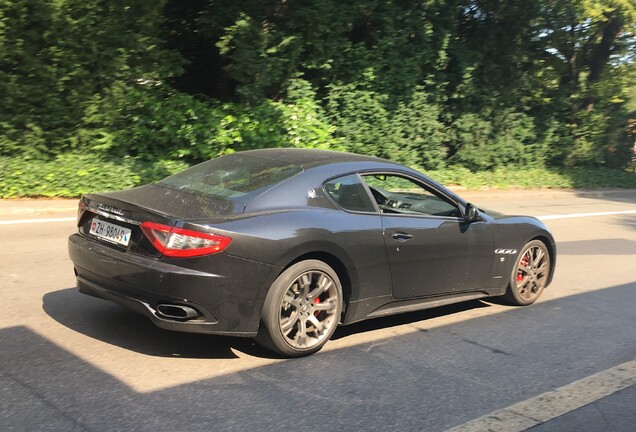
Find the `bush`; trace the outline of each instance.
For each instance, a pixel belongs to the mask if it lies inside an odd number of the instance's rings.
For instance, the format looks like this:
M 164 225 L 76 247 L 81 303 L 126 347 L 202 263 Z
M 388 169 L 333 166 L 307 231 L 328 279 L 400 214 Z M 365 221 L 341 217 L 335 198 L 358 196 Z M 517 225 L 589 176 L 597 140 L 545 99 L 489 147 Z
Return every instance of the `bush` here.
M 451 158 L 452 162 L 466 167 L 474 171 L 491 170 L 506 166 L 525 166 L 531 164 L 536 165 L 540 163 L 540 156 L 543 152 L 542 145 L 536 143 L 534 120 L 528 115 L 510 110 L 504 110 L 493 114 L 492 119 L 486 119 L 476 114 L 466 114 L 458 118 L 451 126 L 452 134 L 451 147 L 455 149 L 455 153 Z
M 372 69 L 365 72 L 365 81 L 359 85 L 346 85 L 340 84 L 330 86 L 326 110 L 331 124 L 335 125 L 335 135 L 340 140 L 341 148 L 356 153 L 382 157 L 409 165 L 418 165 L 428 168 L 442 168 L 445 164 L 446 151 L 444 144 L 446 137 L 439 107 L 429 101 L 430 96 L 420 87 L 416 88 L 410 98 L 397 104 L 394 110 L 389 108 L 389 95 L 379 93 L 371 89 L 375 77 Z
M 143 162 L 130 157 L 108 160 L 95 156 L 72 154 L 63 154 L 50 161 L 34 160 L 26 160 L 22 158 L 0 157 L 0 198 L 35 197 L 78 197 L 84 193 L 108 190 L 120 190 L 157 180 L 185 168 L 187 164 L 171 161 L 157 161 L 153 163 Z
M 180 56 L 164 48 L 160 38 L 165 0 L 128 2 L 120 0 L 101 2 L 73 0 L 0 0 L 0 107 L 0 156 L 14 155 L 19 152 L 28 157 L 49 157 L 71 150 L 76 143 L 74 132 L 82 128 L 82 116 L 95 98 L 105 94 L 109 88 L 138 81 L 161 81 L 181 72 Z
M 577 168 L 553 170 L 542 168 L 499 168 L 493 171 L 485 171 L 473 172 L 461 166 L 454 166 L 443 170 L 431 171 L 426 171 L 426 174 L 443 184 L 451 186 L 458 186 L 470 189 L 491 188 L 507 189 L 556 188 L 636 188 L 636 174 L 619 170 L 600 168 Z
M 290 80 L 285 101 L 262 100 L 259 104 L 247 107 L 232 103 L 221 103 L 207 99 L 199 99 L 187 94 L 179 92 L 162 83 L 140 83 L 130 86 L 114 86 L 103 94 L 96 95 L 88 106 L 81 126 L 74 136 L 75 147 L 82 152 L 121 157 L 126 155 L 150 161 L 160 158 L 170 158 L 194 163 L 236 151 L 258 148 L 283 147 L 330 148 L 336 145 L 333 133 L 335 128 L 327 123 L 324 111 L 315 101 L 315 94 L 307 81 L 299 80 Z
M 146 161 L 139 158 L 126 157 L 109 159 L 98 156 L 92 156 L 73 154 L 63 154 L 50 161 L 30 160 L 19 158 L 0 157 L 0 198 L 37 197 L 56 197 L 75 198 L 84 193 L 108 190 L 120 190 L 156 181 L 186 168 L 188 164 L 181 160 L 162 159 L 154 161 Z M 469 189 L 490 188 L 587 188 L 610 187 L 636 188 L 636 174 L 619 170 L 582 168 L 554 171 L 537 168 L 514 169 L 502 168 L 492 171 L 473 172 L 463 167 L 454 166 L 439 170 L 424 171 L 428 176 L 445 185 L 465 187 Z

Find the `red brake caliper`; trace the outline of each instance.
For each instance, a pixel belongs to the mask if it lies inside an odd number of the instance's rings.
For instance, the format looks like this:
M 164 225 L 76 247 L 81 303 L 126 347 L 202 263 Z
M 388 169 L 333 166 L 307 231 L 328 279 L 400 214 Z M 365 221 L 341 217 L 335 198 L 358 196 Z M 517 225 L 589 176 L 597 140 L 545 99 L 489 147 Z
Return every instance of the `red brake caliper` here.
M 518 270 L 517 277 L 517 281 L 522 283 L 524 276 L 521 270 Z M 526 256 L 524 256 L 521 261 L 520 264 L 520 266 L 522 266 L 526 267 L 527 265 L 527 260 Z
M 321 302 L 319 298 L 317 297 L 316 297 L 313 302 L 315 304 L 319 304 Z M 319 311 L 315 311 L 314 314 L 315 317 L 318 317 L 319 313 Z

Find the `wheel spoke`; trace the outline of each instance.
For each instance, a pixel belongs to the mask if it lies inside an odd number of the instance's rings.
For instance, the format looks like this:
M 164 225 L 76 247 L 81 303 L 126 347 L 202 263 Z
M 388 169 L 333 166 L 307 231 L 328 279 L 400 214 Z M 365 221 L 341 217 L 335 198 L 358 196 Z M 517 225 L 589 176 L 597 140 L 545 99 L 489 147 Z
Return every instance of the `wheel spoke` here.
M 311 285 L 311 276 L 307 273 L 302 275 L 301 276 L 298 280 L 299 288 L 300 286 L 300 291 L 303 296 L 307 296 L 309 289 Z
M 287 304 L 294 307 L 295 308 L 299 305 L 299 300 L 289 291 L 288 290 L 283 299 L 283 304 Z
M 522 282 L 517 284 L 519 292 L 522 293 L 524 293 L 529 283 L 529 279 L 527 278 L 525 278 Z
M 329 298 L 323 302 L 315 304 L 312 306 L 312 310 L 315 311 L 321 311 L 332 312 L 336 305 L 336 299 L 334 298 Z
M 294 335 L 294 340 L 297 344 L 300 347 L 304 347 L 306 344 L 307 335 L 307 331 L 306 324 L 304 319 L 300 319 L 299 321 L 298 319 L 298 330 L 295 336 Z
M 298 311 L 294 311 L 291 316 L 287 317 L 288 318 L 281 319 L 280 326 L 282 331 L 284 335 L 288 335 L 294 328 L 294 327 L 299 320 L 299 315 Z
M 520 264 L 519 266 L 519 270 L 526 274 L 530 273 L 531 269 L 529 266 Z
M 543 263 L 541 266 L 536 269 L 536 274 L 539 276 L 544 276 L 547 272 L 549 268 L 548 264 L 547 263 Z
M 537 293 L 538 292 L 540 288 L 538 284 L 534 281 L 532 281 L 529 285 L 529 289 L 525 292 L 529 295 L 527 296 L 530 297 Z
M 309 302 L 313 300 L 318 297 L 324 292 L 329 290 L 333 284 L 332 280 L 324 275 L 321 275 L 318 281 L 317 285 L 308 295 Z
M 308 318 L 308 320 L 313 326 L 315 330 L 316 335 L 319 335 L 323 333 L 324 329 L 324 327 L 322 323 L 312 314 L 310 314 Z
M 535 258 L 532 262 L 532 263 L 535 268 L 539 267 L 539 265 L 543 259 L 545 255 L 545 254 L 542 248 L 541 248 L 536 247 L 534 253 L 535 251 Z

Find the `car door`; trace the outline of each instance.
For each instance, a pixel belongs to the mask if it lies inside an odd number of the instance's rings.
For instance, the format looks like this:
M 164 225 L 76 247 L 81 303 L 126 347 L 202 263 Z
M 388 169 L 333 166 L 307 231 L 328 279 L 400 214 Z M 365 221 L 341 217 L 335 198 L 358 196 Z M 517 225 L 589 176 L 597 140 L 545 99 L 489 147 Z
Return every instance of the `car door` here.
M 408 176 L 391 173 L 362 175 L 380 208 L 385 240 L 391 275 L 393 294 L 396 299 L 404 299 L 481 289 L 489 272 L 494 242 L 489 226 L 483 221 L 467 221 L 457 204 L 430 186 Z

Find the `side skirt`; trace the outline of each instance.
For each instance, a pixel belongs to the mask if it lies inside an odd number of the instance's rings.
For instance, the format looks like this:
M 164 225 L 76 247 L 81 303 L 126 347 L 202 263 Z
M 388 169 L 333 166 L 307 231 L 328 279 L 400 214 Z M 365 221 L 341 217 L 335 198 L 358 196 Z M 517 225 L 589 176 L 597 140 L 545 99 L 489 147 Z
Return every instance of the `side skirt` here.
M 346 325 L 372 318 L 373 318 L 434 308 L 452 304 L 485 298 L 492 297 L 494 294 L 483 291 L 473 292 L 423 298 L 403 300 L 396 300 L 388 296 L 381 297 L 353 303 L 349 305 L 346 318 L 342 324 Z M 371 306 L 371 303 L 375 303 L 375 307 Z
M 488 294 L 481 292 L 461 294 L 439 298 L 434 298 L 411 300 L 401 301 L 390 303 L 379 308 L 369 314 L 368 317 L 372 318 L 427 309 L 434 308 L 456 303 L 479 299 L 490 296 Z

